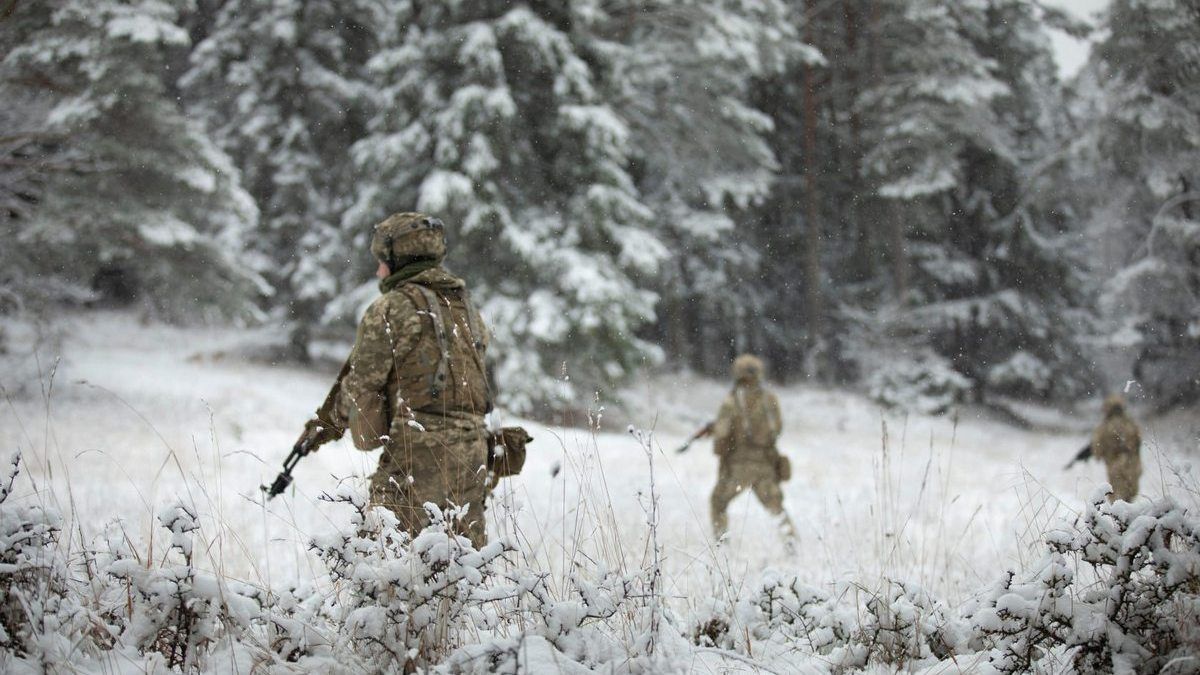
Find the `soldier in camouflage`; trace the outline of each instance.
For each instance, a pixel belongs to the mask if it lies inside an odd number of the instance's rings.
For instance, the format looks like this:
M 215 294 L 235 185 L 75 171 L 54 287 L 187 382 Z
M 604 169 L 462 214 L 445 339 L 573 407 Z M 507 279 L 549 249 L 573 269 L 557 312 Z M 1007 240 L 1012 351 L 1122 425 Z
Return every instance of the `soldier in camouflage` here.
M 1140 447 L 1141 440 L 1139 427 L 1127 414 L 1124 400 L 1118 395 L 1111 395 L 1105 401 L 1103 407 L 1104 418 L 1093 433 L 1091 443 L 1092 454 L 1105 462 L 1109 482 L 1113 488 L 1111 498 L 1131 501 L 1137 497 L 1141 472 Z
M 365 451 L 384 446 L 378 468 L 371 478 L 371 502 L 392 509 L 404 528 L 414 535 L 431 522 L 424 504 L 431 503 L 443 509 L 455 506 L 467 508 L 455 526 L 478 547 L 485 543 L 485 499 L 487 491 L 485 414 L 492 408 L 484 361 L 489 332 L 469 299 L 465 283 L 440 266 L 446 252 L 443 222 L 421 213 L 399 213 L 376 225 L 370 249 L 379 263 L 381 296 L 370 305 L 361 321 L 332 422 L 342 428 L 349 427 L 356 447 Z
M 733 363 L 734 387 L 723 403 L 713 427 L 714 451 L 720 458 L 718 480 L 710 499 L 711 517 L 715 534 L 720 539 L 728 529 L 727 508 L 732 499 L 749 487 L 768 511 L 781 519 L 784 532 L 792 537 L 795 533 L 794 526 L 783 508 L 783 497 L 780 485 L 790 471 L 786 458 L 782 457 L 775 446 L 782 426 L 779 402 L 774 394 L 762 386 L 764 367 L 762 361 L 751 355 L 741 355 Z

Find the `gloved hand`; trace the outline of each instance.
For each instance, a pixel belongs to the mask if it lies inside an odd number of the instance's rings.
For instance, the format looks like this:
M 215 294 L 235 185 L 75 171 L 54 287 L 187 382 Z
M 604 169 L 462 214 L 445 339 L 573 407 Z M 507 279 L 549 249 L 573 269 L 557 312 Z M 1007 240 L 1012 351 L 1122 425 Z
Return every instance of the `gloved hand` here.
M 315 451 L 321 446 L 329 442 L 340 439 L 344 434 L 344 430 L 330 425 L 314 417 L 306 422 L 304 430 L 294 445 L 293 450 L 302 454 L 307 454 Z

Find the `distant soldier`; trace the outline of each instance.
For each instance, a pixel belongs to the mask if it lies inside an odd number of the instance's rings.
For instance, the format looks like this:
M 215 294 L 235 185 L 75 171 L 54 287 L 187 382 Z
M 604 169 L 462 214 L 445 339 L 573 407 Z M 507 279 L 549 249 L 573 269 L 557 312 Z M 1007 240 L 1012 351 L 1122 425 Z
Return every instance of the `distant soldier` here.
M 1131 502 L 1137 496 L 1141 471 L 1140 448 L 1141 440 L 1139 426 L 1128 416 L 1123 398 L 1115 394 L 1108 397 L 1103 404 L 1103 420 L 1093 433 L 1090 446 L 1093 455 L 1105 462 L 1109 481 L 1115 498 Z
M 719 539 L 728 529 L 727 507 L 732 500 L 746 488 L 751 488 L 764 507 L 782 520 L 785 532 L 791 537 L 795 532 L 793 524 L 783 509 L 783 496 L 779 485 L 790 477 L 790 464 L 777 450 L 776 443 L 782 427 L 780 408 L 777 396 L 763 388 L 764 365 L 760 359 L 748 354 L 737 357 L 733 364 L 734 388 L 724 401 L 713 426 L 714 451 L 720 458 L 718 481 L 710 498 L 711 516 L 715 534 Z
M 377 469 L 371 478 L 371 502 L 392 509 L 403 527 L 414 536 L 431 521 L 423 505 L 428 502 L 443 508 L 455 505 L 468 507 L 467 513 L 456 527 L 478 547 L 486 542 L 484 507 L 488 488 L 485 416 L 492 406 L 483 358 L 490 334 L 469 299 L 465 283 L 440 266 L 446 253 L 443 221 L 421 213 L 399 213 L 376 225 L 370 250 L 378 261 L 382 295 L 370 305 L 361 321 L 333 412 L 323 421 L 340 430 L 349 427 L 356 447 L 365 451 L 385 446 Z

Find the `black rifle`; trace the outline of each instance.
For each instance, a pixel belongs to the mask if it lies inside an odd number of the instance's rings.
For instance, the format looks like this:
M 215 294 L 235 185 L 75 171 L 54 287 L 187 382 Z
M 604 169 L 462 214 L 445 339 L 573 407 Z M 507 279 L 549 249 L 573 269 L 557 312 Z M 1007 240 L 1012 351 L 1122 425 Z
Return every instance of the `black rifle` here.
M 694 434 L 681 446 L 675 451 L 679 454 L 686 452 L 694 442 L 711 434 L 715 423 L 710 421 Z
M 335 382 L 321 406 L 316 412 L 313 418 L 306 422 L 304 430 L 294 445 L 291 452 L 284 461 L 283 469 L 270 486 L 261 486 L 262 491 L 266 493 L 268 500 L 284 492 L 293 480 L 291 472 L 300 459 L 327 443 L 341 438 L 346 430 L 329 422 L 341 389 L 343 379 L 350 371 L 350 361 L 348 357 Z
M 1086 461 L 1092 458 L 1092 447 L 1090 443 L 1088 445 L 1084 446 L 1064 468 L 1064 470 L 1070 469 L 1075 464 L 1082 461 Z

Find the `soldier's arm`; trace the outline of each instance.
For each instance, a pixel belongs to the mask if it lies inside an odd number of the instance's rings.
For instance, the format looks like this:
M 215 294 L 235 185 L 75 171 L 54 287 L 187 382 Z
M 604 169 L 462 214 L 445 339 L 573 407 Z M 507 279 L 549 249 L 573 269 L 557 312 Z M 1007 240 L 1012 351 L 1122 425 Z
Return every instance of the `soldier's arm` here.
M 355 344 L 350 357 L 350 368 L 344 380 L 338 408 L 346 416 L 356 448 L 370 450 L 380 446 L 389 432 L 391 413 L 388 404 L 388 384 L 391 371 L 396 361 L 411 349 L 419 332 L 419 316 L 406 298 L 389 295 L 377 299 L 367 310 L 358 328 Z
M 1114 459 L 1114 454 L 1112 449 L 1115 432 L 1110 422 L 1106 420 L 1100 424 L 1093 433 L 1090 444 L 1095 458 L 1104 462 L 1108 462 Z
M 733 420 L 736 406 L 731 396 L 727 397 L 723 402 L 719 410 L 717 418 L 712 426 L 712 434 L 715 451 L 719 454 L 723 454 L 723 450 L 727 449 L 732 438 L 733 428 Z

